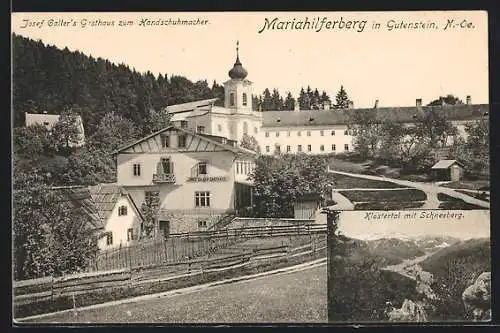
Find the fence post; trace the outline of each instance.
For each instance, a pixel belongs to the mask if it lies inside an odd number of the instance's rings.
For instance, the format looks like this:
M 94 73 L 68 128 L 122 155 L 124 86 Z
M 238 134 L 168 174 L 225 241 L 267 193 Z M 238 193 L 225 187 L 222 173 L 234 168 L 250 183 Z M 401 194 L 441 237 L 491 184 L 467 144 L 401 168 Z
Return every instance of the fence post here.
M 163 239 L 164 248 L 165 258 L 164 262 L 166 262 L 164 263 L 168 262 L 168 253 L 167 240 L 165 239 Z
M 128 248 L 128 253 L 129 263 L 129 267 L 131 271 L 132 268 L 132 260 L 130 250 L 130 248 Z

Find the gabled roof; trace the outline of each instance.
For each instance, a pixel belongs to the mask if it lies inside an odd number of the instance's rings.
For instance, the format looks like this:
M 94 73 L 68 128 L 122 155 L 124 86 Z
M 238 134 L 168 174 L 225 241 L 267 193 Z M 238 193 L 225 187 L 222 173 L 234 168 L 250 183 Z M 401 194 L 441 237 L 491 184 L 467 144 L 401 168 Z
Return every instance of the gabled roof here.
M 262 112 L 263 122 L 262 127 L 282 127 L 305 126 L 338 125 L 346 125 L 351 123 L 351 115 L 355 112 L 375 112 L 379 120 L 388 120 L 399 123 L 411 123 L 415 122 L 414 116 L 433 109 L 446 115 L 447 119 L 451 121 L 463 120 L 463 121 L 479 119 L 483 117 L 487 119 L 484 113 L 489 112 L 489 104 L 476 104 L 472 105 L 466 104 L 460 104 L 458 105 L 452 105 L 412 107 L 391 107 L 369 108 L 347 109 L 314 110 L 294 111 L 268 111 Z
M 440 160 L 434 166 L 433 165 L 431 169 L 446 169 L 450 167 L 454 164 L 457 164 L 463 167 L 463 164 L 459 162 L 456 160 Z
M 193 110 L 199 107 L 211 105 L 218 99 L 216 98 L 211 98 L 213 99 L 209 99 L 191 102 L 173 105 L 165 107 L 165 110 L 170 113 L 184 112 L 185 111 Z
M 113 211 L 119 199 L 123 197 L 127 198 L 136 211 L 139 217 L 142 219 L 142 216 L 134 201 L 125 189 L 121 186 L 117 184 L 99 184 L 95 186 L 90 187 L 90 192 L 94 203 L 101 218 L 105 224 L 108 219 Z
M 255 155 L 256 153 L 250 150 L 237 146 L 222 143 L 207 137 L 202 134 L 196 133 L 189 130 L 170 125 L 163 129 L 153 133 L 132 143 L 118 149 L 112 154 L 118 154 L 123 151 L 132 147 L 142 142 L 158 135 L 169 130 L 174 129 L 180 132 L 191 135 L 200 139 L 205 140 L 213 144 L 231 152 L 237 154 Z
M 104 225 L 98 210 L 94 202 L 90 192 L 89 188 L 85 187 L 73 186 L 63 186 L 59 187 L 54 187 L 50 189 L 58 194 L 62 201 L 71 203 L 75 209 L 81 210 L 82 212 L 86 214 L 90 217 L 89 222 L 90 223 L 89 227 L 94 230 L 104 228 Z

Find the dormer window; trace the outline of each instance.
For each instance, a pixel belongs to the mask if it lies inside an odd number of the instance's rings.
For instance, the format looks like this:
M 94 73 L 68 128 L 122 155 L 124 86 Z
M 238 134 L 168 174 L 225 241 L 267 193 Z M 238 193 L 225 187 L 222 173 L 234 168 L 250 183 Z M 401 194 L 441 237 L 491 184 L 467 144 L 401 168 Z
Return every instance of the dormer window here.
M 242 102 L 243 106 L 247 106 L 247 95 L 248 94 L 244 93 L 242 95 Z
M 45 122 L 43 123 L 45 126 L 49 126 L 49 122 Z
M 197 126 L 197 132 L 200 133 L 204 133 L 205 131 L 205 126 Z
M 281 121 L 279 117 L 276 121 L 279 123 Z
M 310 122 L 314 121 L 314 118 L 310 117 L 309 120 Z
M 186 129 L 188 126 L 188 122 L 184 120 L 183 120 L 179 123 L 181 123 L 181 128 Z

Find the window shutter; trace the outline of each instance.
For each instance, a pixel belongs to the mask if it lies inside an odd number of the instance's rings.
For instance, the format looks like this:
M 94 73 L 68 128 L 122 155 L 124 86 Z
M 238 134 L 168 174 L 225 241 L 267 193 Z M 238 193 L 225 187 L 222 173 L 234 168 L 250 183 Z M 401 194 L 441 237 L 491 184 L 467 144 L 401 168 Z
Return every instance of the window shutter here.
M 157 174 L 163 174 L 162 164 L 161 161 L 157 163 Z
M 197 177 L 198 175 L 198 164 L 195 164 L 191 169 L 191 177 Z
M 173 174 L 174 174 L 174 163 L 172 162 L 170 162 L 170 173 Z

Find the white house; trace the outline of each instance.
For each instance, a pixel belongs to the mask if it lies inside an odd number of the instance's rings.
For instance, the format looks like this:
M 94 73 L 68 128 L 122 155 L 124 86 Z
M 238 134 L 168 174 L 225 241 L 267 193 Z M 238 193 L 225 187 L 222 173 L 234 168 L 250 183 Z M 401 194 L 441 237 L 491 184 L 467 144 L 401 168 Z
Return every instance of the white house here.
M 26 113 L 25 114 L 25 126 L 31 126 L 37 124 L 45 126 L 50 132 L 54 126 L 60 119 L 60 115 L 52 114 L 48 114 L 45 112 L 41 114 Z M 78 137 L 76 143 L 70 143 L 70 146 L 79 147 L 83 146 L 85 143 L 85 133 L 82 119 L 80 115 L 76 115 L 76 125 L 79 131 Z
M 255 152 L 237 146 L 235 141 L 211 135 L 193 132 L 187 129 L 170 126 L 117 150 L 117 183 L 124 187 L 138 206 L 142 205 L 148 195 L 158 194 L 160 203 L 159 230 L 166 236 L 170 233 L 176 233 L 208 229 L 228 215 L 237 214 L 238 210 L 246 207 L 251 204 L 251 185 L 247 179 L 254 167 Z
M 200 133 L 221 136 L 239 143 L 244 134 L 256 137 L 262 154 L 272 154 L 278 151 L 282 153 L 292 153 L 325 154 L 347 152 L 353 149 L 353 138 L 347 127 L 352 124 L 351 115 L 353 111 L 375 112 L 379 118 L 409 125 L 414 124 L 417 118 L 424 112 L 433 108 L 444 114 L 457 128 L 460 136 L 465 137 L 465 126 L 472 121 L 482 120 L 487 121 L 489 105 L 485 104 L 472 104 L 470 96 L 467 96 L 466 103 L 458 105 L 422 106 L 422 99 L 417 99 L 415 106 L 405 107 L 379 107 L 378 100 L 374 108 L 355 108 L 351 102 L 347 109 L 333 109 L 327 104 L 320 110 L 300 110 L 296 104 L 295 111 L 268 111 L 262 112 L 252 111 L 252 82 L 246 79 L 248 73 L 241 64 L 237 47 L 237 54 L 236 61 L 229 73 L 230 80 L 224 83 L 225 92 L 224 107 L 214 106 L 216 99 L 210 99 L 169 106 L 164 109 L 172 114 L 172 120 L 176 126 Z M 448 144 L 453 143 L 453 138 L 449 137 Z
M 91 198 L 102 221 L 103 229 L 99 236 L 98 245 L 101 250 L 134 244 L 139 238 L 141 234 L 143 226 L 143 218 L 140 211 L 130 195 L 124 188 L 116 184 L 98 184 L 100 185 L 90 187 Z

